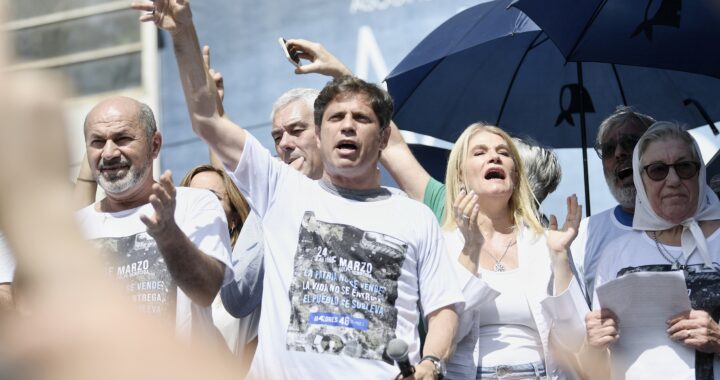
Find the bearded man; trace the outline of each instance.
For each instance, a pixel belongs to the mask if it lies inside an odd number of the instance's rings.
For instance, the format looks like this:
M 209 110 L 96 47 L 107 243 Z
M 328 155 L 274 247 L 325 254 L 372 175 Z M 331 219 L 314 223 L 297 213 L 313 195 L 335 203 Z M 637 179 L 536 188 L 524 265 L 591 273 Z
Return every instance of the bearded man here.
M 212 325 L 210 306 L 221 286 L 231 280 L 233 275 L 229 259 L 229 234 L 223 209 L 217 198 L 206 189 L 174 188 L 169 170 L 165 172 L 157 183 L 153 176 L 153 160 L 159 155 L 162 142 L 152 111 L 147 105 L 126 97 L 114 97 L 103 101 L 94 107 L 86 117 L 84 128 L 87 158 L 95 180 L 106 193 L 105 198 L 79 211 L 77 216 L 87 238 L 95 241 L 106 255 L 108 275 L 124 281 L 132 299 L 140 311 L 174 322 L 178 333 L 183 336 L 198 333 L 210 334 Z
M 651 117 L 634 111 L 629 107 L 621 106 L 601 123 L 596 140 L 595 149 L 602 162 L 604 175 L 611 193 L 617 201 L 618 205 L 583 220 L 580 226 L 578 236 L 572 244 L 571 250 L 578 272 L 583 275 L 586 288 L 586 294 L 591 300 L 594 289 L 595 272 L 600 259 L 601 253 L 610 241 L 632 230 L 636 191 L 633 181 L 632 156 L 634 148 L 641 135 L 656 121 Z

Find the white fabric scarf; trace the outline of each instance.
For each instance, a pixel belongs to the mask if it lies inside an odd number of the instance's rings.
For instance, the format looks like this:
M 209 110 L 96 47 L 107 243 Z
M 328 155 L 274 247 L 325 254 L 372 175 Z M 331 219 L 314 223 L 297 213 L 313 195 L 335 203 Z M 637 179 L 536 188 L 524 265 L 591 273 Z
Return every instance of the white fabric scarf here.
M 706 183 L 706 168 L 696 142 L 693 141 L 693 146 L 696 156 L 700 158 L 700 168 L 697 178 L 699 182 L 698 206 L 694 215 L 681 222 L 683 228 L 681 236 L 681 243 L 684 259 L 688 259 L 697 247 L 706 268 L 713 268 L 709 253 L 706 239 L 703 232 L 698 223 L 699 221 L 720 219 L 720 202 L 715 194 Z M 648 199 L 641 176 L 643 169 L 640 162 L 639 153 L 640 143 L 637 143 L 633 152 L 633 179 L 637 192 L 633 225 L 633 229 L 645 231 L 661 231 L 671 228 L 677 225 L 658 216 L 653 210 Z

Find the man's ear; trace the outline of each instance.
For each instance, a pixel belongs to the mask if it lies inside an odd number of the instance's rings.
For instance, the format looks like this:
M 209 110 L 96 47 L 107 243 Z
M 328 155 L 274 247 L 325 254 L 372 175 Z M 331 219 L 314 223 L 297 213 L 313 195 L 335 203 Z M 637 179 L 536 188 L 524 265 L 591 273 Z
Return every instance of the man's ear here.
M 162 143 L 162 137 L 160 133 L 156 131 L 153 135 L 152 138 L 151 145 L 152 143 L 152 155 L 153 159 L 156 159 L 159 155 L 161 149 Z
M 391 128 L 388 124 L 380 133 L 380 149 L 383 150 L 387 147 L 391 132 Z
M 315 127 L 315 136 L 317 148 L 320 149 L 321 145 L 321 128 L 320 126 L 316 124 Z

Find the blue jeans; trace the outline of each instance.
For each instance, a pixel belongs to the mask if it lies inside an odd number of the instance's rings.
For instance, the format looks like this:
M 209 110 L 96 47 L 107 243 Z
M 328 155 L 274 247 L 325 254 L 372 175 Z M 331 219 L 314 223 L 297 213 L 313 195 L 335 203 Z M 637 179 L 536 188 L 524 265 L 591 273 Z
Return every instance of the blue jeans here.
M 546 379 L 547 377 L 545 366 L 542 361 L 532 363 L 512 365 L 503 365 L 492 367 L 478 367 L 477 372 L 476 379 L 508 379 L 512 380 L 529 379 Z

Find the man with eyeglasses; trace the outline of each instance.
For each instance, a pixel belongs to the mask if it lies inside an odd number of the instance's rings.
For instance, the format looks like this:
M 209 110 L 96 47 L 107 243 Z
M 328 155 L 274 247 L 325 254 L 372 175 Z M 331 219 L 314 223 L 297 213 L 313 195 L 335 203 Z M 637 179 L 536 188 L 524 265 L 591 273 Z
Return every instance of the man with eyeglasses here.
M 581 221 L 578 236 L 570 247 L 578 273 L 583 275 L 587 295 L 591 296 L 593 292 L 596 268 L 600 260 L 600 254 L 610 241 L 632 230 L 632 224 L 635 204 L 636 190 L 633 182 L 632 155 L 634 147 L 641 136 L 655 121 L 652 117 L 634 111 L 629 107 L 621 106 L 601 123 L 596 140 L 595 149 L 602 162 L 604 175 L 609 188 L 618 205 Z

